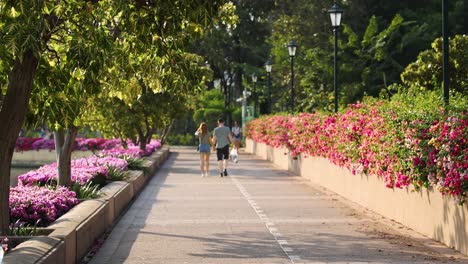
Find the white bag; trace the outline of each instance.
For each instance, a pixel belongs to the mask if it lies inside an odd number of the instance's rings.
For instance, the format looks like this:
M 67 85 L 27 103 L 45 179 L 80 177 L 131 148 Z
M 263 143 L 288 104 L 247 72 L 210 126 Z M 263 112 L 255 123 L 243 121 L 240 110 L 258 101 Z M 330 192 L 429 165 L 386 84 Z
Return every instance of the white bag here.
M 230 153 L 231 159 L 232 159 L 234 163 L 238 163 L 238 153 L 236 149 L 234 148 L 233 148 Z

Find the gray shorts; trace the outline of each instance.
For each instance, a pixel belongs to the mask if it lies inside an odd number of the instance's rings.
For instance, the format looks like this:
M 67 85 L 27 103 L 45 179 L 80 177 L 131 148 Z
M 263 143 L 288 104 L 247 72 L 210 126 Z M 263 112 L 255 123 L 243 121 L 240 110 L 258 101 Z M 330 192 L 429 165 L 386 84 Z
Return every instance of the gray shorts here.
M 233 135 L 233 141 L 241 141 L 241 136 L 239 135 L 235 136 L 237 135 Z

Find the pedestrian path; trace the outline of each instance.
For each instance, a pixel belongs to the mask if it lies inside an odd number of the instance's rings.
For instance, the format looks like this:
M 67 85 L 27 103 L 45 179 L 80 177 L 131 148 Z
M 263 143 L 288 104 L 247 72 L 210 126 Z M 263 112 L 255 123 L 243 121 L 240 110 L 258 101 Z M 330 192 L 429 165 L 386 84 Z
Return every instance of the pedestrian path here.
M 116 225 L 90 263 L 95 264 L 113 263 L 142 264 L 180 264 L 184 263 L 219 264 L 333 263 L 467 263 L 449 257 L 418 241 L 408 238 L 372 217 L 353 207 L 339 197 L 325 191 L 302 178 L 292 176 L 286 171 L 277 169 L 269 163 L 247 154 L 241 154 L 239 164 L 230 164 L 228 177 L 219 177 L 216 168 L 215 154 L 212 158 L 210 177 L 200 177 L 198 154 L 192 149 L 176 149 L 164 165 Z

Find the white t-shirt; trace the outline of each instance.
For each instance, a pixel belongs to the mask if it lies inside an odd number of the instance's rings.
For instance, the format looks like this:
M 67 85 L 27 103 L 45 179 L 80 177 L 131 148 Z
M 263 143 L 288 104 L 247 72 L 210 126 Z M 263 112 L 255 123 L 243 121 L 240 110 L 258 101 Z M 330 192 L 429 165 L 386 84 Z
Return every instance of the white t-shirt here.
M 234 136 L 239 136 L 241 132 L 242 132 L 241 127 L 232 127 L 232 132 Z

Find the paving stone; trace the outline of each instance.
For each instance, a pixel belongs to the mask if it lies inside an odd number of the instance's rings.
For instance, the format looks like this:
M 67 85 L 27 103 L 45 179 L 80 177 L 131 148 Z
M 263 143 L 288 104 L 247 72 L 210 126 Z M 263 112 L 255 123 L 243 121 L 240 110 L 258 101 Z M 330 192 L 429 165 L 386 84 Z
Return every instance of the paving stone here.
M 211 169 L 209 177 L 200 177 L 198 154 L 192 149 L 176 148 L 168 161 L 158 171 L 117 224 L 91 263 L 96 264 L 112 263 L 143 264 L 219 263 L 227 264 L 342 263 L 468 263 L 463 260 L 453 260 L 410 238 L 401 235 L 395 230 L 340 202 L 341 198 L 322 191 L 302 178 L 293 175 L 251 155 L 241 154 L 239 164 L 230 164 L 228 177 L 217 177 L 215 154 L 211 158 Z

